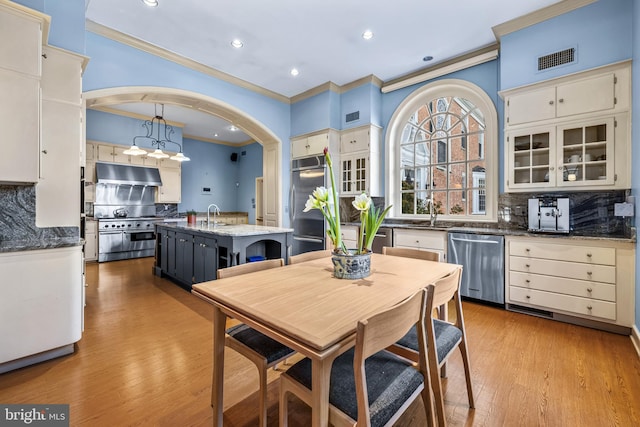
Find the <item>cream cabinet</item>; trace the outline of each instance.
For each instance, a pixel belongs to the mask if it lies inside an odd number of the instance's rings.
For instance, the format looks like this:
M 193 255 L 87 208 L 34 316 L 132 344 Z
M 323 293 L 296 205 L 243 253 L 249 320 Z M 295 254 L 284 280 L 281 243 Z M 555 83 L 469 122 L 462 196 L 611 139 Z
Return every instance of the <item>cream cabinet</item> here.
M 328 147 L 333 155 L 337 154 L 339 149 L 339 137 L 337 131 L 331 129 L 302 136 L 296 137 L 291 140 L 291 158 L 300 158 L 319 155 L 322 155 L 325 147 Z
M 447 258 L 447 231 L 410 229 L 394 228 L 393 231 L 393 247 L 401 247 L 438 252 L 441 262 L 445 262 Z
M 341 225 L 341 237 L 347 249 L 354 249 L 358 247 L 359 227 L 354 225 Z
M 181 168 L 160 167 L 159 170 L 162 183 L 162 186 L 158 187 L 156 194 L 156 203 L 180 203 L 181 199 Z
M 505 188 L 509 191 L 530 191 L 534 189 L 557 189 L 561 190 L 580 189 L 622 189 L 630 187 L 630 65 L 626 62 L 522 88 L 501 92 L 506 104 L 505 149 Z
M 378 197 L 382 196 L 383 175 L 381 169 L 381 159 L 380 147 L 381 141 L 380 128 L 371 125 L 342 131 L 341 139 L 340 164 L 340 192 L 342 196 L 358 195 L 364 192 L 373 197 Z
M 79 226 L 80 198 L 79 192 L 82 137 L 82 112 L 81 87 L 83 64 L 85 57 L 53 47 L 47 46 L 43 48 L 44 56 L 42 68 L 43 72 L 41 85 L 42 91 L 41 109 L 42 108 L 39 179 L 36 188 L 36 223 L 37 227 Z M 65 203 L 60 203 L 62 197 Z
M 550 313 L 551 317 L 558 315 L 569 316 L 628 327 L 633 325 L 635 273 L 635 249 L 633 243 L 600 240 L 506 237 L 506 296 L 507 308 L 518 310 L 530 308 Z
M 98 222 L 94 220 L 87 219 L 85 223 L 85 236 L 84 255 L 85 261 L 96 261 L 98 256 Z
M 129 147 L 120 145 L 102 144 L 98 144 L 96 148 L 97 160 L 103 162 L 117 163 L 130 164 L 130 156 L 124 153 Z

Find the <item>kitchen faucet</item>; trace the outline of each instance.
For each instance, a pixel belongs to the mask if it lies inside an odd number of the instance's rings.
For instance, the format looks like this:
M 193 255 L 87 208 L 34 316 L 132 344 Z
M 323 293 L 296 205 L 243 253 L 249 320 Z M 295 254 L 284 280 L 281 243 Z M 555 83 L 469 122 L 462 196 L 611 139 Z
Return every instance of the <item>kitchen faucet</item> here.
M 429 207 L 430 221 L 430 225 L 433 227 L 435 225 L 435 221 L 437 217 L 437 210 L 432 196 L 426 200 L 426 206 Z
M 211 224 L 210 211 L 210 210 L 213 206 L 214 210 L 213 209 L 214 216 L 214 220 L 213 224 L 215 225 L 216 222 L 215 219 L 216 214 L 220 214 L 220 210 L 218 206 L 215 204 L 210 204 L 207 209 L 207 224 L 209 225 Z

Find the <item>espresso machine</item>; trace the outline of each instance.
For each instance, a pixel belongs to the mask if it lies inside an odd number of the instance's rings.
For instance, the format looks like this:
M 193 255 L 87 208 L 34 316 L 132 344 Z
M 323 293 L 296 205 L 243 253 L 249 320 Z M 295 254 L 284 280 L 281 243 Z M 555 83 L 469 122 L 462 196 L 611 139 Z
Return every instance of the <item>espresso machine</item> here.
M 533 232 L 569 233 L 570 213 L 569 202 L 569 198 L 534 198 L 528 200 L 528 231 Z

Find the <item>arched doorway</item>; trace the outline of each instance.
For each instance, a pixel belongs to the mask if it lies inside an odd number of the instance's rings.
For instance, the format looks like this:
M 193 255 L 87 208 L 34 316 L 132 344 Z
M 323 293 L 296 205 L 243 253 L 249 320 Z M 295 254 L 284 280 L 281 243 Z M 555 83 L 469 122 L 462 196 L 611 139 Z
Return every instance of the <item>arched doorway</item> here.
M 231 105 L 211 97 L 194 92 L 178 89 L 162 87 L 128 86 L 88 91 L 83 94 L 86 108 L 103 107 L 126 103 L 137 102 L 171 104 L 194 109 L 222 118 L 232 123 L 263 146 L 263 176 L 264 180 L 263 191 L 264 225 L 273 226 L 282 226 L 282 191 L 281 160 L 282 152 L 280 139 L 264 125 L 256 119 Z

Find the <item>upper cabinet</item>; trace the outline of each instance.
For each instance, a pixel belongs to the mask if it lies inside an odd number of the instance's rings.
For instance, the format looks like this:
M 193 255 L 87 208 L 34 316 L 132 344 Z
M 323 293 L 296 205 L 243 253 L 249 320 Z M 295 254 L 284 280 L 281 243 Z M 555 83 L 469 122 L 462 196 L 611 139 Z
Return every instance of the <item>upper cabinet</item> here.
M 381 132 L 379 127 L 372 125 L 365 126 L 342 131 L 340 142 L 340 192 L 342 196 L 357 195 L 365 192 L 372 197 L 381 197 L 383 189 L 382 185 L 383 179 L 380 161 Z
M 505 190 L 510 191 L 529 191 L 540 188 L 561 190 L 578 189 L 621 189 L 630 187 L 630 66 L 628 61 L 530 86 L 502 92 L 505 102 Z
M 312 156 L 322 155 L 325 147 L 329 148 L 332 154 L 337 153 L 338 147 L 339 136 L 338 132 L 332 129 L 329 129 L 321 132 L 296 137 L 291 140 L 291 158 L 302 158 Z
M 3 154 L 0 158 L 0 182 L 17 183 L 35 183 L 39 180 L 40 126 L 41 122 L 40 93 L 42 42 L 42 28 L 46 21 L 45 16 L 35 13 L 28 13 L 26 8 L 10 3 L 0 3 L 0 82 L 0 115 L 3 119 Z

